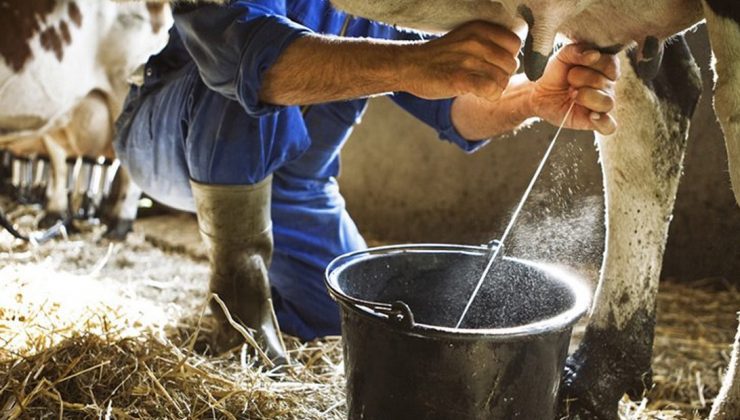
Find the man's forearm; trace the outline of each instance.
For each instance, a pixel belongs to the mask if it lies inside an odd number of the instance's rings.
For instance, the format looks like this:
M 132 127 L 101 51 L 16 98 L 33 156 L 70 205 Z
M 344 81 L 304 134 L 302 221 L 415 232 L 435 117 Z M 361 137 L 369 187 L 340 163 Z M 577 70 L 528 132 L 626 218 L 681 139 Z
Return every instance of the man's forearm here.
M 495 101 L 490 101 L 471 95 L 465 95 L 457 97 L 452 104 L 451 116 L 453 124 L 462 137 L 473 140 L 488 138 L 514 130 L 520 126 L 528 119 L 534 116 L 530 101 L 532 89 L 532 84 L 522 73 L 512 77 L 508 86 L 504 91 L 499 99 Z
M 301 105 L 363 97 L 395 91 L 403 91 L 424 99 L 439 99 L 455 97 L 469 93 L 493 99 L 499 96 L 518 65 L 516 58 L 521 43 L 518 37 L 507 30 L 486 22 L 471 22 L 455 29 L 441 37 L 430 41 L 391 41 L 334 37 L 310 34 L 295 40 L 282 52 L 276 62 L 264 73 L 259 93 L 260 100 L 277 105 Z
M 405 66 L 403 57 L 412 42 L 329 37 L 318 35 L 306 35 L 296 40 L 286 48 L 274 65 L 266 71 L 260 93 L 260 99 L 265 102 L 277 105 L 303 105 L 371 96 L 388 92 L 404 90 Z
M 408 91 L 407 86 L 417 81 L 414 69 L 410 46 L 419 42 L 342 38 L 317 35 L 307 35 L 296 40 L 284 51 L 274 65 L 266 71 L 260 93 L 260 100 L 277 105 L 303 105 L 365 97 L 396 91 Z M 452 120 L 455 127 L 462 136 L 471 140 L 488 138 L 514 129 L 532 116 L 528 101 L 531 83 L 522 75 L 513 77 L 500 98 L 493 102 L 471 94 L 465 94 L 456 98 L 452 107 Z

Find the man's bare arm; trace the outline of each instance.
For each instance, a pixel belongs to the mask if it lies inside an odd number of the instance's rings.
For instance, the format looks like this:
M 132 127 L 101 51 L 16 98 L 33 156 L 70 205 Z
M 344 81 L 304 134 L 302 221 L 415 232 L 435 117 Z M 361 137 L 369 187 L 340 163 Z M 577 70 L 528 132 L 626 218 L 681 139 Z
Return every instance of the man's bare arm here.
M 516 57 L 521 43 L 515 34 L 489 23 L 473 22 L 464 25 L 437 39 L 426 42 L 410 42 L 344 38 L 319 35 L 306 35 L 294 41 L 265 73 L 260 94 L 261 101 L 281 105 L 301 105 L 363 97 L 394 91 L 404 91 L 426 99 L 438 99 L 470 94 L 496 99 L 508 84 L 509 78 L 518 65 Z
M 296 40 L 287 48 L 276 62 L 265 74 L 259 98 L 265 102 L 278 105 L 304 105 L 370 96 L 398 90 L 403 86 L 403 73 L 405 69 L 399 58 L 412 43 L 365 39 L 339 38 L 317 35 L 306 35 Z

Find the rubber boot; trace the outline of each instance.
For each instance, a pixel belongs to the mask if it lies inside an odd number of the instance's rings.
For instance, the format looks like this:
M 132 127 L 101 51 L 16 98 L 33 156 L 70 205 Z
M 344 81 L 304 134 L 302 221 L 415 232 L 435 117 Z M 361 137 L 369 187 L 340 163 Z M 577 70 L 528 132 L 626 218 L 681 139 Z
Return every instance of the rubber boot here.
M 190 180 L 195 202 L 200 233 L 207 247 L 211 267 L 210 290 L 222 299 L 234 320 L 257 331 L 257 339 L 263 346 L 269 358 L 277 365 L 288 363 L 287 354 L 281 335 L 272 303 L 268 273 L 273 247 L 271 215 L 271 176 L 254 185 L 223 185 L 203 184 Z M 218 303 L 212 299 L 211 308 L 218 321 L 218 327 L 214 338 L 214 350 L 221 353 L 238 345 L 245 340 L 230 324 Z

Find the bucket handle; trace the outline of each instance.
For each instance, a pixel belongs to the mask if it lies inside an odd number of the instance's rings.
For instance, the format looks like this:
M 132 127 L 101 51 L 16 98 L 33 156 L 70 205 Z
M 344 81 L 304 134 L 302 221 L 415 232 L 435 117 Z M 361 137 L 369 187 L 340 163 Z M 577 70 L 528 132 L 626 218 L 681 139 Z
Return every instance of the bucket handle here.
M 413 314 L 409 306 L 402 301 L 398 300 L 389 305 L 387 304 L 380 304 L 382 305 L 375 304 L 370 309 L 376 312 L 386 315 L 391 323 L 397 324 L 408 329 L 412 329 L 415 324 Z
M 360 307 L 380 315 L 387 317 L 388 322 L 409 329 L 415 327 L 414 317 L 410 307 L 404 302 L 399 300 L 389 303 L 374 302 L 366 300 L 354 298 L 348 299 L 344 296 L 334 293 L 330 293 L 337 299 L 343 301 L 351 306 Z

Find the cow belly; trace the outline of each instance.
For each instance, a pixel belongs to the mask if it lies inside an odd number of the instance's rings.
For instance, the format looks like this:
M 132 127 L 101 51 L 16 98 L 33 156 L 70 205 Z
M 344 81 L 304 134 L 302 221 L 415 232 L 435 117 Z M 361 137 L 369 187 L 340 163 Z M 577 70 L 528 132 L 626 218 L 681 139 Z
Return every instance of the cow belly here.
M 95 74 L 83 74 L 78 83 L 70 83 L 80 77 L 79 73 L 64 71 L 76 69 L 60 67 L 58 72 L 45 73 L 42 79 L 38 73 L 28 73 L 21 75 L 17 75 L 6 81 L 0 93 L 0 143 L 3 138 L 35 136 L 52 128 L 61 126 L 66 123 L 67 111 L 74 108 L 75 104 L 97 85 Z M 55 68 L 51 66 L 46 69 Z
M 421 30 L 433 32 L 445 32 L 465 22 L 473 20 L 486 20 L 512 29 L 523 27 L 524 22 L 515 15 L 515 10 L 506 10 L 504 4 L 486 0 L 465 0 L 459 1 L 439 0 L 331 0 L 336 7 L 354 15 L 390 24 Z
M 702 4 L 696 0 L 664 0 L 649 2 L 630 0 L 584 0 L 577 2 L 565 2 L 553 0 L 504 0 L 496 2 L 489 0 L 331 0 L 337 7 L 355 15 L 421 30 L 438 31 L 447 31 L 465 22 L 475 20 L 486 20 L 506 27 L 520 33 L 525 24 L 519 16 L 521 6 L 529 8 L 534 13 L 535 27 L 545 27 L 548 32 L 558 32 L 577 40 L 592 43 L 602 47 L 629 44 L 633 41 L 639 41 L 648 35 L 661 39 L 668 37 L 694 25 L 702 19 Z
M 700 2 L 695 0 L 664 0 L 649 2 L 639 1 L 603 0 L 597 1 L 579 13 L 568 17 L 558 28 L 559 32 L 572 39 L 580 41 L 586 41 L 603 47 L 614 45 L 629 45 L 632 41 L 641 42 L 645 37 L 650 36 L 660 39 L 666 39 L 691 27 L 703 20 L 703 10 Z

